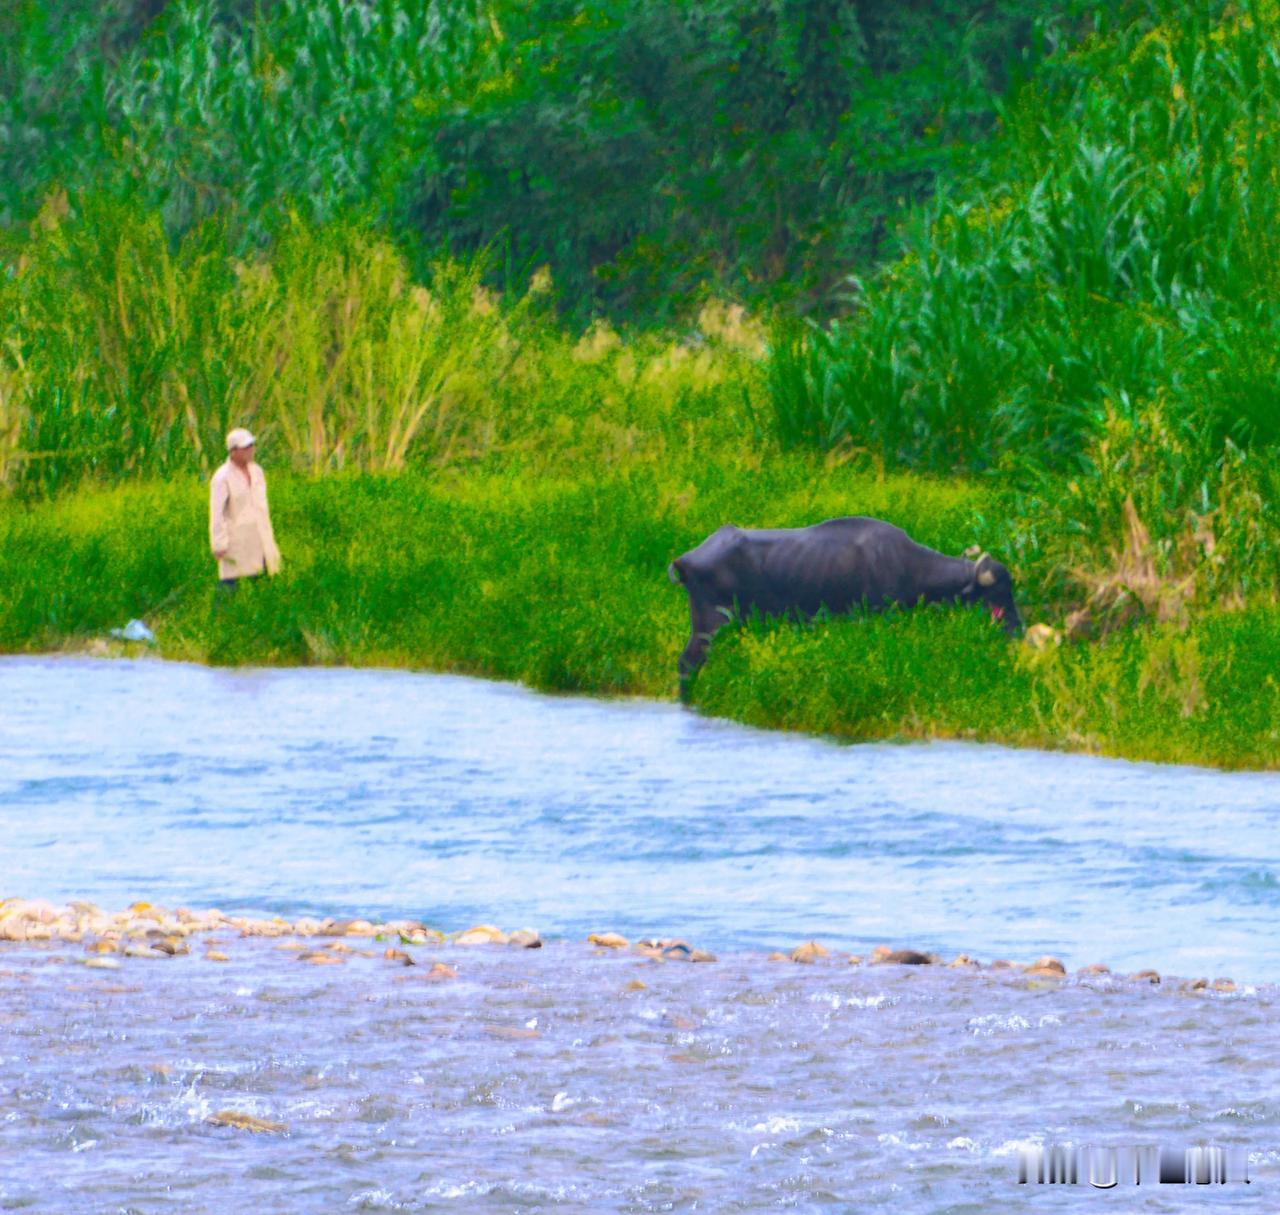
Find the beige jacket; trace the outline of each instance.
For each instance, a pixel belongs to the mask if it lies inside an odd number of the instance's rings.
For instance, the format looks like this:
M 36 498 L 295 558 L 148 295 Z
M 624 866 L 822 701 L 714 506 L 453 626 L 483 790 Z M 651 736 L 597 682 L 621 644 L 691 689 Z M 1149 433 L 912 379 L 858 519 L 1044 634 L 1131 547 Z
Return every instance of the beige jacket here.
M 256 463 L 249 464 L 249 479 L 229 460 L 215 472 L 211 482 L 210 505 L 210 542 L 213 553 L 224 552 L 225 556 L 218 561 L 219 579 L 244 577 L 265 571 L 273 575 L 280 568 L 280 555 L 275 542 L 270 519 L 264 472 Z

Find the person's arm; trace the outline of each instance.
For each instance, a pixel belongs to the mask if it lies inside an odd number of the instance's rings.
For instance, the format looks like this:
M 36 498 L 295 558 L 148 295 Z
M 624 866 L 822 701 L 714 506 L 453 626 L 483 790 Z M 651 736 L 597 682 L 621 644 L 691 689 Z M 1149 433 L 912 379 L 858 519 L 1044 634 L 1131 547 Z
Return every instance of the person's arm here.
M 209 529 L 211 549 L 215 558 L 220 560 L 226 556 L 230 542 L 226 518 L 226 506 L 230 491 L 224 476 L 216 472 L 211 482 Z
M 268 574 L 278 573 L 281 563 L 280 553 L 275 541 L 267 494 L 265 473 L 258 466 L 259 488 L 261 495 L 261 517 L 264 560 Z

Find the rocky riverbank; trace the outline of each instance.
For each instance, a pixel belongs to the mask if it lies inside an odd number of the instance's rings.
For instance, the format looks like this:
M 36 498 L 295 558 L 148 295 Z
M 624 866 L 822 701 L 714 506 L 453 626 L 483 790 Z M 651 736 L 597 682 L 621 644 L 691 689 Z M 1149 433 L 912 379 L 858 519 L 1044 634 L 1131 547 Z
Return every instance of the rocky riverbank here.
M 61 907 L 44 899 L 0 899 L 0 942 L 63 947 L 62 961 L 74 960 L 89 969 L 118 970 L 139 960 L 159 961 L 189 956 L 224 964 L 256 940 L 274 939 L 277 952 L 293 961 L 313 965 L 341 965 L 354 958 L 380 959 L 399 967 L 421 967 L 428 980 L 457 979 L 459 958 L 472 948 L 541 949 L 544 943 L 535 928 L 502 929 L 486 923 L 448 932 L 411 918 L 305 917 L 294 919 L 227 914 L 217 909 L 168 909 L 140 900 L 121 910 L 107 911 L 88 901 L 74 900 Z M 809 940 L 788 951 L 757 951 L 759 962 L 830 967 L 896 966 L 942 968 L 960 973 L 991 974 L 1035 984 L 1097 981 L 1170 987 L 1182 992 L 1234 993 L 1238 987 L 1231 978 L 1176 978 L 1148 968 L 1117 975 L 1104 963 L 1087 964 L 1071 974 L 1059 959 L 1047 954 L 1025 964 L 1001 958 L 984 963 L 964 951 L 949 960 L 934 952 L 880 945 L 866 955 L 829 949 L 818 940 Z M 597 955 L 629 955 L 653 963 L 715 963 L 718 956 L 678 937 L 647 937 L 631 940 L 616 931 L 591 932 L 582 944 Z

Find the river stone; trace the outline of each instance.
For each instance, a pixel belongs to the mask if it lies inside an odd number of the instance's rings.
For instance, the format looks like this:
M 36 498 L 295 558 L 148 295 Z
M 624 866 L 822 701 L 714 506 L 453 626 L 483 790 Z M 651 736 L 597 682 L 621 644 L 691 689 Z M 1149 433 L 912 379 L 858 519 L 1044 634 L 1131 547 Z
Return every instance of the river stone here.
M 456 969 L 442 962 L 435 962 L 425 977 L 431 981 L 440 981 L 454 979 L 458 976 Z
M 466 946 L 489 944 L 507 944 L 509 939 L 507 934 L 496 927 L 491 925 L 480 925 L 467 930 L 459 934 L 455 939 L 456 944 Z
M 872 962 L 878 964 L 921 965 L 932 964 L 929 956 L 918 951 L 907 949 L 889 950 L 884 945 L 873 951 Z
M 534 930 L 526 928 L 513 931 L 508 938 L 508 946 L 526 949 L 539 949 L 543 944 L 538 933 Z
M 346 963 L 343 957 L 328 952 L 316 951 L 308 951 L 298 955 L 299 961 L 314 965 L 338 965 Z
M 1080 968 L 1077 972 L 1079 976 L 1110 974 L 1110 969 L 1107 965 L 1100 963 L 1093 963 Z
M 149 959 L 163 959 L 171 956 L 145 944 L 132 944 L 125 947 L 123 952 L 126 957 Z
M 407 952 L 389 947 L 384 952 L 382 956 L 387 960 L 396 962 L 403 966 L 411 966 L 416 965 L 415 961 Z
M 246 1130 L 256 1133 L 278 1133 L 287 1131 L 287 1125 L 282 1122 L 268 1120 L 236 1110 L 222 1110 L 212 1115 L 206 1120 L 208 1124 Z
M 1129 976 L 1131 981 L 1145 981 L 1157 986 L 1161 982 L 1161 978 L 1158 972 L 1152 969 L 1143 969 Z
M 230 959 L 226 953 L 218 950 L 211 949 L 206 951 L 204 956 L 206 960 L 213 962 L 228 962 Z
M 1065 978 L 1066 974 L 1065 966 L 1060 960 L 1046 955 L 1039 959 L 1025 970 L 1026 975 L 1053 978 Z
M 960 953 L 948 964 L 948 968 L 977 968 L 979 964 L 966 953 Z
M 815 940 L 811 940 L 796 947 L 790 954 L 790 960 L 795 963 L 808 964 L 814 963 L 817 959 L 829 957 L 829 950 Z
M 1226 993 L 1236 991 L 1236 985 L 1232 979 L 1223 977 L 1215 979 L 1212 985 L 1214 991 Z
M 625 937 L 615 932 L 607 932 L 603 933 L 591 933 L 587 939 L 589 943 L 608 949 L 623 949 L 628 947 L 629 943 Z

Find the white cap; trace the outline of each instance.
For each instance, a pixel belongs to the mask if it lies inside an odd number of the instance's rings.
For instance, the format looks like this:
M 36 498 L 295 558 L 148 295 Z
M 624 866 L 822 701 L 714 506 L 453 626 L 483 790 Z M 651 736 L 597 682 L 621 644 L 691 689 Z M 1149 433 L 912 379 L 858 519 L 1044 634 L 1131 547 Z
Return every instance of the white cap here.
M 228 451 L 254 446 L 256 441 L 252 433 L 244 428 L 237 428 L 230 431 L 226 437 L 226 446 Z

